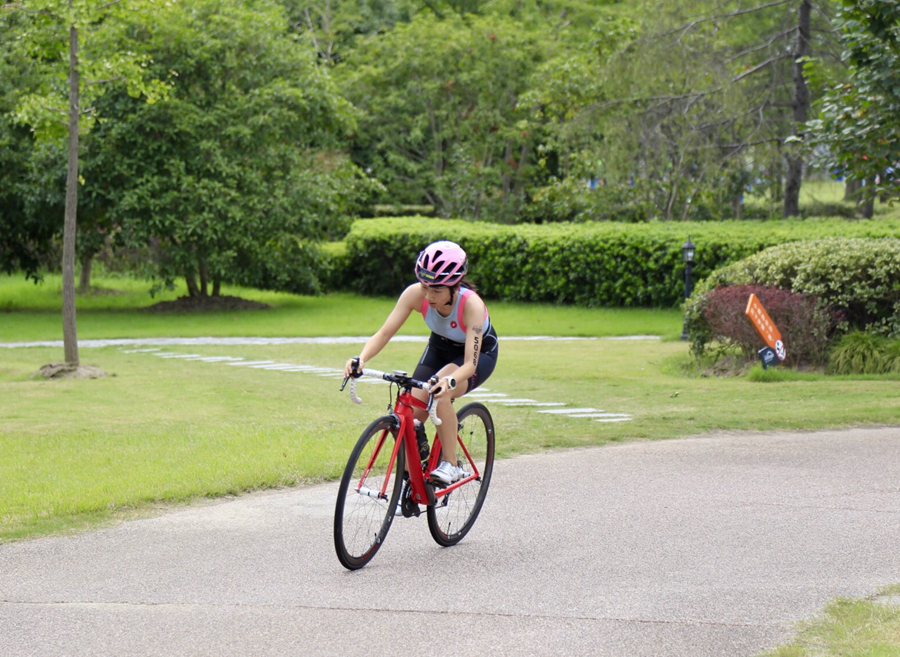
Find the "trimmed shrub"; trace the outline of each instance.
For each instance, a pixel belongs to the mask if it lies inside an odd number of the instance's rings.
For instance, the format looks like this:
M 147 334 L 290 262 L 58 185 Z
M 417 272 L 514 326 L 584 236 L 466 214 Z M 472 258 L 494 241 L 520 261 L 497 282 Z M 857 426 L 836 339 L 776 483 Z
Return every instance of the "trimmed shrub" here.
M 829 238 L 772 247 L 716 271 L 705 279 L 685 306 L 686 323 L 695 355 L 701 355 L 714 338 L 701 312 L 707 295 L 718 288 L 739 285 L 757 285 L 781 288 L 793 292 L 817 297 L 821 308 L 829 307 L 842 314 L 837 335 L 854 329 L 886 335 L 900 335 L 900 239 Z
M 683 301 L 685 266 L 679 249 L 688 237 L 699 246 L 692 274 L 699 281 L 717 269 L 777 244 L 818 236 L 848 233 L 862 235 L 900 235 L 900 221 L 842 222 L 838 221 L 710 222 L 677 222 L 629 224 L 607 222 L 513 226 L 419 217 L 357 220 L 346 238 L 348 272 L 338 279 L 347 281 L 348 289 L 365 295 L 394 296 L 413 280 L 413 261 L 421 249 L 433 240 L 450 239 L 459 242 L 469 255 L 472 278 L 486 298 L 515 301 L 560 303 L 597 307 L 637 306 L 654 307 L 674 307 Z
M 840 315 L 820 306 L 816 297 L 772 287 L 747 285 L 716 288 L 705 295 L 700 307 L 709 340 L 714 341 L 726 349 L 737 345 L 748 360 L 755 358 L 757 350 L 764 346 L 764 342 L 745 313 L 750 294 L 756 295 L 781 333 L 787 352 L 786 363 L 792 365 L 807 364 L 818 365 L 826 363 L 829 339 L 840 320 Z

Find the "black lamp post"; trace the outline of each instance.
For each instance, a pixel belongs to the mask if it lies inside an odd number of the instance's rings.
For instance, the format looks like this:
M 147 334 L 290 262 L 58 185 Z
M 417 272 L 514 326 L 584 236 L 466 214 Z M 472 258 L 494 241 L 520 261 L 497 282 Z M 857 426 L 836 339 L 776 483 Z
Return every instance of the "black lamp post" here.
M 693 264 L 696 249 L 695 245 L 691 242 L 690 237 L 681 247 L 682 254 L 685 265 L 685 286 L 684 297 L 685 301 L 690 297 L 692 289 L 691 284 L 692 262 Z M 681 340 L 688 340 L 688 335 L 685 318 Z

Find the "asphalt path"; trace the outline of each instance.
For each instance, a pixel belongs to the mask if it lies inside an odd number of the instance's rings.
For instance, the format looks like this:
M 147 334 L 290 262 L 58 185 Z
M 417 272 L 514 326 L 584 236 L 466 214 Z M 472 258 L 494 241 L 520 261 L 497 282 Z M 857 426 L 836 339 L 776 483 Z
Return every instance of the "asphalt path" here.
M 175 509 L 89 533 L 0 545 L 0 656 L 246 656 L 383 654 L 487 655 L 748 656 L 789 639 L 797 621 L 812 617 L 834 596 L 869 597 L 881 586 L 900 582 L 900 427 L 800 433 L 722 433 L 694 438 L 562 451 L 497 461 L 487 504 L 469 537 L 451 549 L 433 543 L 424 519 L 397 519 L 376 559 L 359 572 L 344 571 L 333 552 L 332 528 L 336 483 L 254 494 Z

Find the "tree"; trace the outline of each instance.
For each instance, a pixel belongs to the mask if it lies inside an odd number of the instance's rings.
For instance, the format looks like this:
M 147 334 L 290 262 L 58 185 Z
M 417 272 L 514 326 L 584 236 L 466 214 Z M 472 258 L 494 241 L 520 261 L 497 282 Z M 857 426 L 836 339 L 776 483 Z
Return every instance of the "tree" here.
M 659 217 L 697 216 L 698 209 L 733 207 L 752 179 L 763 179 L 779 195 L 785 177 L 783 214 L 798 214 L 803 165 L 800 149 L 790 144 L 803 140 L 803 126 L 810 103 L 804 66 L 814 43 L 826 55 L 830 50 L 830 30 L 826 20 L 830 9 L 829 0 L 774 0 L 750 6 L 728 0 L 720 2 L 654 4 L 643 36 L 627 46 L 620 56 L 614 58 L 607 74 L 609 100 L 596 109 L 609 117 L 602 121 L 611 134 L 607 141 L 613 149 L 608 159 L 616 165 L 619 176 L 635 176 L 637 186 L 644 185 L 644 199 Z M 661 189 L 653 189 L 658 180 L 666 181 Z
M 108 3 L 97 0 L 22 0 L 4 7 L 26 13 L 36 18 L 29 31 L 23 33 L 37 63 L 42 64 L 43 85 L 39 90 L 22 98 L 18 115 L 47 139 L 60 131 L 54 114 L 59 110 L 60 86 L 53 83 L 59 78 L 61 64 L 65 67 L 65 87 L 67 99 L 65 129 L 67 140 L 67 165 L 62 258 L 63 292 L 63 329 L 65 360 L 68 366 L 79 366 L 75 301 L 75 259 L 79 174 L 79 139 L 81 127 L 88 130 L 92 121 L 82 122 L 82 115 L 90 116 L 89 101 L 102 94 L 103 82 L 123 80 L 134 94 L 149 93 L 151 98 L 162 88 L 145 80 L 140 60 L 121 47 L 122 34 L 115 28 L 120 24 L 116 19 L 121 9 L 116 2 Z M 80 34 L 87 37 L 88 48 L 80 54 Z
M 222 282 L 241 277 L 240 269 L 255 267 L 287 249 L 297 249 L 297 238 L 320 238 L 345 221 L 342 215 L 367 188 L 367 180 L 339 153 L 340 140 L 351 125 L 349 106 L 338 95 L 324 67 L 317 65 L 315 51 L 298 43 L 291 35 L 283 7 L 267 0 L 226 4 L 213 0 L 192 0 L 161 5 L 151 20 L 132 22 L 132 32 L 140 35 L 142 51 L 153 55 L 151 69 L 159 76 L 167 75 L 172 88 L 167 98 L 148 106 L 122 93 L 107 97 L 103 111 L 116 118 L 99 127 L 94 135 L 97 148 L 90 164 L 88 184 L 110 197 L 107 203 L 123 244 L 153 251 L 152 267 L 161 285 L 171 285 L 176 277 L 185 278 L 190 297 L 218 296 Z
M 384 183 L 395 202 L 432 204 L 444 216 L 509 218 L 516 215 L 533 157 L 534 139 L 526 128 L 527 110 L 517 102 L 538 62 L 545 56 L 542 46 L 535 34 L 522 29 L 515 21 L 494 16 L 440 19 L 424 14 L 380 37 L 361 44 L 337 70 L 346 96 L 363 112 L 355 142 L 354 158 Z
M 814 145 L 825 152 L 826 165 L 833 170 L 843 171 L 850 182 L 865 182 L 863 189 L 868 213 L 871 217 L 871 201 L 877 194 L 889 200 L 900 197 L 896 174 L 892 172 L 900 161 L 900 126 L 897 121 L 900 110 L 900 7 L 897 3 L 874 0 L 844 0 L 835 21 L 844 50 L 842 57 L 848 71 L 840 78 L 820 71 L 822 85 L 826 87 L 817 118 L 808 123 Z
M 345 52 L 359 39 L 392 29 L 397 22 L 408 22 L 420 7 L 415 0 L 283 0 L 292 29 L 296 32 L 316 50 L 320 61 L 330 66 L 342 60 Z
M 31 173 L 36 148 L 29 128 L 14 119 L 15 110 L 22 94 L 34 91 L 38 82 L 37 75 L 30 69 L 28 56 L 15 35 L 32 21 L 30 17 L 19 12 L 0 12 L 0 271 L 9 274 L 23 272 L 27 278 L 39 281 L 41 272 L 54 258 L 53 238 L 57 233 L 57 223 L 47 211 L 48 205 L 40 187 L 33 184 Z

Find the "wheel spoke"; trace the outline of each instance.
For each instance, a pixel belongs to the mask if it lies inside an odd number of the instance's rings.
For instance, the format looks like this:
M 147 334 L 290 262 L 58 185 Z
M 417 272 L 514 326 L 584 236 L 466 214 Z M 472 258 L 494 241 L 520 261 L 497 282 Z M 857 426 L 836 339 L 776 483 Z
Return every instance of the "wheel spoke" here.
M 433 537 L 439 544 L 449 546 L 459 542 L 471 528 L 480 511 L 486 495 L 493 466 L 494 446 L 494 432 L 492 419 L 486 408 L 481 403 L 472 403 L 461 409 L 458 415 L 460 427 L 458 452 L 461 456 L 459 464 L 467 473 L 476 473 L 480 476 L 453 488 L 438 499 L 438 503 L 428 510 L 429 527 Z
M 341 482 L 335 510 L 334 533 L 335 546 L 338 557 L 342 564 L 350 570 L 364 566 L 375 554 L 383 542 L 394 516 L 393 509 L 399 495 L 401 480 L 395 475 L 403 469 L 403 450 L 398 450 L 395 458 L 395 430 L 392 418 L 384 417 L 374 422 L 363 432 L 352 453 Z

